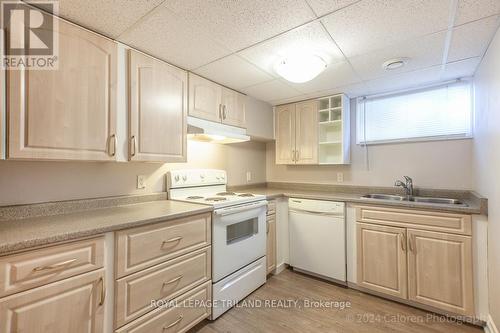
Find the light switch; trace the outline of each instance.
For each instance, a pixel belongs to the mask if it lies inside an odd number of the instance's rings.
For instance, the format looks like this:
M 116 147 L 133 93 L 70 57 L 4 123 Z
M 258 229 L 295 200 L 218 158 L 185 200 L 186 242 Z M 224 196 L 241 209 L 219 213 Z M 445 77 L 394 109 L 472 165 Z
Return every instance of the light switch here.
M 144 175 L 138 175 L 137 178 L 137 189 L 145 189 L 146 187 L 146 176 Z

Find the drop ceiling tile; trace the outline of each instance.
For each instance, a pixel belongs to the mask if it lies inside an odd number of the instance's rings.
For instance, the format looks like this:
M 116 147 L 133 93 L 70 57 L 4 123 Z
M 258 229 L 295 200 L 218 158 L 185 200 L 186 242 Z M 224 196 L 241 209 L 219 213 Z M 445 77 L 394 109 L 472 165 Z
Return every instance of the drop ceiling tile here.
M 424 69 L 405 73 L 397 74 L 369 81 L 366 82 L 372 94 L 391 92 L 404 89 L 415 88 L 427 84 L 435 83 L 440 81 L 440 78 L 442 66 L 440 65 Z
M 499 26 L 499 16 L 494 16 L 487 18 L 459 26 L 453 29 L 452 39 L 448 56 L 448 62 L 451 62 L 459 60 L 483 55 Z
M 331 89 L 319 91 L 313 93 L 307 94 L 307 98 L 315 98 L 333 95 L 342 93 L 347 95 L 348 97 L 352 98 L 364 95 L 370 94 L 370 89 L 367 84 L 363 82 L 359 82 L 354 84 L 338 87 Z
M 298 102 L 301 101 L 308 99 L 309 99 L 308 95 L 304 94 L 305 95 L 299 95 L 291 98 L 281 99 L 277 100 L 269 101 L 270 104 L 274 106 L 276 105 L 280 105 Z
M 273 77 L 236 55 L 231 55 L 211 63 L 198 68 L 194 72 L 219 83 L 235 89 L 239 89 L 272 80 Z
M 114 38 L 131 26 L 144 15 L 163 2 L 163 0 L 101 0 L 99 1 L 65 0 L 59 2 L 59 15 L 73 22 L 108 36 Z M 33 3 L 37 1 L 26 1 Z
M 483 18 L 500 13 L 500 0 L 459 0 L 458 5 L 457 12 L 455 20 L 455 25 L 460 25 L 472 21 Z
M 322 16 L 333 12 L 348 6 L 360 0 L 306 0 L 317 16 Z
M 206 30 L 209 35 L 226 47 L 234 51 L 239 50 L 303 24 L 315 18 L 315 15 L 304 0 L 234 0 L 230 1 L 210 0 L 203 1 L 195 0 L 167 0 L 165 5 L 179 16 L 187 20 L 190 25 L 197 26 Z
M 441 79 L 447 80 L 465 77 L 469 77 L 473 76 L 482 59 L 481 57 L 475 57 L 446 64 L 444 71 L 441 76 Z
M 344 57 L 339 49 L 332 40 L 320 22 L 314 22 L 283 34 L 279 36 L 237 53 L 267 72 L 276 77 L 279 77 L 274 70 L 274 65 L 282 58 L 291 55 L 305 52 L 315 54 L 321 57 L 329 64 L 344 60 Z
M 448 19 L 451 1 L 447 0 L 366 0 L 357 3 L 325 17 L 322 21 L 342 51 L 349 57 L 366 53 L 372 50 L 380 49 L 392 44 L 446 29 L 448 25 Z
M 259 84 L 249 87 L 243 89 L 243 92 L 258 99 L 268 102 L 272 101 L 285 99 L 303 95 L 302 93 L 293 88 L 277 79 L 275 80 Z
M 172 12 L 162 5 L 144 18 L 131 29 L 119 37 L 119 40 L 131 46 L 152 54 L 173 64 L 187 69 L 191 69 L 199 67 L 230 54 L 231 52 L 209 38 L 203 30 L 196 29 L 187 21 Z
M 392 75 L 396 73 L 402 73 L 441 64 L 446 38 L 446 31 L 443 31 L 400 43 L 389 47 L 365 54 L 353 57 L 349 59 L 355 70 L 359 74 L 363 80 L 368 80 L 387 75 Z M 382 65 L 385 61 L 396 58 L 407 58 L 407 64 L 401 68 L 389 71 L 385 70 Z
M 344 86 L 361 81 L 360 79 L 352 69 L 348 62 L 343 62 L 332 64 L 322 73 L 312 80 L 304 83 L 297 83 L 287 82 L 288 85 L 303 93 L 310 93 L 323 90 L 331 89 L 337 87 Z

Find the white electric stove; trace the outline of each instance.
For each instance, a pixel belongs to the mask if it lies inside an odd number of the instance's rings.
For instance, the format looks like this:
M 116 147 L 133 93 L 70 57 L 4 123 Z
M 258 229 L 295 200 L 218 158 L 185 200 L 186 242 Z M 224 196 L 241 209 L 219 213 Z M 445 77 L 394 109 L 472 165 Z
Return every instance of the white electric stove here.
M 214 207 L 212 218 L 212 289 L 213 306 L 211 319 L 215 319 L 260 286 L 266 282 L 266 216 L 267 202 L 264 195 L 258 195 L 247 193 L 227 192 L 227 173 L 223 170 L 197 169 L 195 170 L 178 170 L 170 171 L 167 175 L 167 189 L 169 199 L 209 205 Z

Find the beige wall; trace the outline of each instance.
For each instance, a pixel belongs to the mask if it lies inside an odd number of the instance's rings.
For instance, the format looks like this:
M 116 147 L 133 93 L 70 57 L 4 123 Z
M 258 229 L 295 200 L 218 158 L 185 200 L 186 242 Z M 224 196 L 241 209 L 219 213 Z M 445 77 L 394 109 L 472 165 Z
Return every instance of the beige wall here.
M 352 112 L 351 119 L 351 164 L 343 166 L 297 166 L 275 165 L 275 148 L 274 143 L 269 143 L 267 147 L 267 181 L 283 181 L 337 184 L 337 172 L 341 172 L 345 175 L 343 184 L 381 186 L 392 186 L 397 178 L 408 175 L 413 178 L 416 186 L 432 188 L 459 189 L 472 189 L 472 140 L 461 140 L 409 143 L 378 145 L 369 146 L 368 151 L 369 170 L 367 167 L 365 149 L 355 143 L 355 104 L 353 99 L 351 107 Z
M 188 142 L 188 164 L 129 163 L 60 162 L 0 161 L 0 205 L 18 204 L 120 195 L 160 192 L 165 190 L 164 174 L 169 170 L 176 168 L 216 168 L 228 170 L 228 180 L 230 185 L 237 185 L 246 184 L 246 172 L 250 171 L 252 175 L 252 183 L 265 182 L 265 160 L 266 152 L 264 143 L 251 142 L 229 145 L 223 145 L 194 142 Z M 147 188 L 143 190 L 136 190 L 136 178 L 139 174 L 147 176 Z
M 487 197 L 489 201 L 488 218 L 488 264 L 489 286 L 489 310 L 495 324 L 500 328 L 500 243 L 498 239 L 500 232 L 500 180 L 498 176 L 500 169 L 500 49 L 500 32 L 497 31 L 496 35 L 475 76 L 475 100 L 476 104 L 475 115 L 476 138 L 473 149 L 474 159 L 474 188 L 481 194 Z

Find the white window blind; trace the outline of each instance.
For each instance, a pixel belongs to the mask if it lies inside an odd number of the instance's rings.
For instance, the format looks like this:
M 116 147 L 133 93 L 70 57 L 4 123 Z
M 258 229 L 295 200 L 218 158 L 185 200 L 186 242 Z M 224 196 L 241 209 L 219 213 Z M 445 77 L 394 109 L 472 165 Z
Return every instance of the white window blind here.
M 357 144 L 371 144 L 392 142 L 463 138 L 472 137 L 472 86 L 470 81 L 458 81 L 450 84 L 407 92 L 376 97 L 369 97 L 358 101 L 357 112 Z

